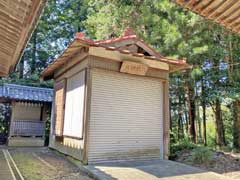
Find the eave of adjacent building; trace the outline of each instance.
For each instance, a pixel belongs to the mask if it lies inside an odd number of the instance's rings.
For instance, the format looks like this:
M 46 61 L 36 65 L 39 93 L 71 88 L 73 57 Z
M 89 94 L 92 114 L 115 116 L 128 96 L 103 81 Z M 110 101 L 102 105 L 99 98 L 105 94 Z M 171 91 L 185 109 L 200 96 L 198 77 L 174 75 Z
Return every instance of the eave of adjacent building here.
M 45 7 L 47 0 L 14 0 L 8 1 L 4 0 L 0 0 L 0 76 L 6 76 L 14 70 L 21 57 L 26 46 L 36 26 L 44 7 Z
M 233 32 L 239 34 L 240 32 L 240 1 L 238 0 L 173 0 L 173 2 L 174 2 L 182 7 L 195 13 L 215 23 L 220 25 Z

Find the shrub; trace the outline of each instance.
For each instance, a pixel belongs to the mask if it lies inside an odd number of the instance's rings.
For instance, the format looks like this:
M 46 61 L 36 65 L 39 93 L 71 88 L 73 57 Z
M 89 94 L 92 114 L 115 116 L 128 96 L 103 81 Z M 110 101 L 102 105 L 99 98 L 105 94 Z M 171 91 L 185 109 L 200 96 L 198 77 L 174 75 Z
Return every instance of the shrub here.
M 192 141 L 188 138 L 185 138 L 176 143 L 171 143 L 170 152 L 170 159 L 172 159 L 172 160 L 176 158 L 178 153 L 179 152 L 185 150 L 191 150 L 195 148 L 199 147 L 199 146 L 191 142 Z
M 204 147 L 199 147 L 195 149 L 194 149 L 191 154 L 190 160 L 195 163 L 199 164 L 203 164 L 210 163 L 213 159 L 213 155 L 212 150 L 211 152 L 208 148 Z

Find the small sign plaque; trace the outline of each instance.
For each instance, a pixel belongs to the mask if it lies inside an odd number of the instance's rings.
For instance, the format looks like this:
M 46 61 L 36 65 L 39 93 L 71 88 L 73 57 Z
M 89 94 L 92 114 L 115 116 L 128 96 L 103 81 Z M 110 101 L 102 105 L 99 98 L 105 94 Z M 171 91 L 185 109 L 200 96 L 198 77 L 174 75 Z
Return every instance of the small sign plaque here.
M 148 71 L 148 67 L 147 65 L 135 62 L 127 61 L 123 61 L 120 71 L 120 72 L 125 73 L 133 74 L 138 75 L 146 75 L 147 71 Z

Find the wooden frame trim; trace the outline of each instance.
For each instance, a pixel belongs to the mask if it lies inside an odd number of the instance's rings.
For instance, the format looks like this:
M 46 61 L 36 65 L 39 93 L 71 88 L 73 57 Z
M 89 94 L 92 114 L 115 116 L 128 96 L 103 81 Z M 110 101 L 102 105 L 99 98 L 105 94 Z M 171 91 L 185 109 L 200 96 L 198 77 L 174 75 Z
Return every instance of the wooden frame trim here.
M 168 159 L 169 155 L 169 151 L 170 135 L 170 127 L 169 104 L 169 83 L 170 82 L 166 81 L 164 82 L 163 83 L 163 159 Z
M 111 59 L 113 61 L 121 62 L 124 60 L 132 61 L 135 62 L 142 63 L 152 68 L 156 68 L 160 70 L 169 70 L 169 64 L 171 64 L 170 62 L 166 62 L 160 59 L 156 59 L 151 57 L 140 57 L 134 56 L 130 54 L 124 54 L 118 51 L 108 51 L 106 52 L 105 48 L 101 47 L 93 47 L 89 48 L 89 55 L 94 56 L 101 57 L 107 60 Z
M 76 66 L 85 60 L 88 56 L 89 55 L 85 55 L 85 56 L 75 63 L 62 72 L 53 78 L 56 79 L 57 79 L 67 72 L 73 68 L 75 67 L 73 66 Z M 72 76 L 71 74 L 70 78 Z M 73 73 L 76 74 L 78 73 Z
M 63 135 L 64 138 L 69 138 L 78 140 L 82 140 L 84 138 L 76 137 L 78 136 L 67 135 Z
M 65 110 L 66 94 L 66 88 L 67 82 L 66 78 L 64 78 L 60 80 L 55 82 L 55 86 L 58 82 L 59 84 L 62 80 L 64 84 L 64 89 L 63 102 L 63 106 L 62 110 L 63 108 L 62 120 L 62 124 L 63 124 L 61 129 L 62 135 L 57 135 L 56 132 L 56 127 L 55 129 L 56 121 L 56 101 L 55 103 L 56 99 L 55 97 L 56 95 L 56 89 L 54 86 L 54 109 L 53 114 L 54 112 L 53 123 L 54 123 L 53 126 L 53 135 L 55 135 L 57 137 L 61 137 L 63 136 L 64 120 Z
M 60 69 L 61 69 L 62 66 L 68 65 L 72 66 L 71 63 L 72 61 L 80 61 L 88 55 L 88 47 L 84 46 L 86 45 L 78 46 L 72 44 L 76 43 L 79 44 L 79 40 L 81 39 L 74 39 L 65 49 L 61 54 L 61 55 L 45 68 L 41 74 L 41 76 L 44 80 L 48 80 L 52 78 L 53 74 Z M 71 52 L 71 49 L 75 49 L 78 48 L 78 50 L 75 50 Z M 77 60 L 76 59 L 77 57 Z
M 94 67 L 90 69 L 98 69 L 102 70 L 109 71 L 122 74 L 133 76 L 137 77 L 148 78 L 156 79 L 162 82 L 163 83 L 167 82 L 169 80 L 167 79 L 156 77 L 150 76 L 144 75 L 146 76 L 137 75 L 135 74 L 123 73 L 119 71 L 115 71 L 110 69 L 107 69 L 99 67 Z
M 54 133 L 55 121 L 54 122 L 55 118 L 55 89 L 53 92 L 53 98 L 51 103 L 50 120 L 50 127 L 49 138 L 49 142 L 48 147 L 53 148 L 55 147 L 55 143 L 59 137 L 56 137 Z
M 122 62 L 116 62 L 118 63 L 119 63 L 120 67 L 118 70 L 107 68 L 91 65 L 89 68 L 94 69 L 100 69 L 109 71 L 118 72 L 123 74 L 127 74 L 135 76 L 154 78 L 161 80 L 163 82 L 169 81 L 167 79 L 159 77 L 153 76 L 148 75 L 148 72 L 152 70 L 155 70 L 169 74 L 169 71 L 165 70 L 161 70 L 149 67 L 148 66 L 148 70 L 146 74 L 147 75 L 142 76 L 133 74 L 125 73 L 120 72 L 121 64 Z M 95 56 L 93 56 L 91 55 L 87 57 L 92 58 L 93 58 L 93 62 L 95 60 L 101 61 L 105 62 L 103 61 L 110 62 L 108 61 L 115 62 L 117 61 L 114 61 L 110 59 L 106 60 L 106 59 L 101 57 Z M 92 61 L 90 58 L 89 61 Z M 96 58 L 98 59 L 95 59 Z
M 55 125 L 55 104 L 56 104 L 55 102 L 56 98 L 55 97 L 56 93 L 54 88 L 53 92 L 53 96 L 52 103 L 51 108 L 52 106 L 51 111 L 51 115 L 50 119 L 51 117 L 50 122 L 50 136 L 51 136 L 55 135 L 55 127 L 54 129 Z M 50 137 L 49 137 L 49 141 L 50 140 Z M 54 84 L 56 83 L 55 81 Z M 49 142 L 50 145 L 50 141 Z
M 91 105 L 92 87 L 92 69 L 88 67 L 87 70 L 86 90 L 85 108 L 84 117 L 85 125 L 84 129 L 85 129 L 84 133 L 84 137 L 83 154 L 83 162 L 84 164 L 88 164 L 88 160 L 89 142 L 88 138 L 89 136 L 89 125 L 91 109 Z
M 86 108 L 85 106 L 86 96 L 87 76 L 87 70 L 88 69 L 84 68 L 79 71 L 66 78 L 63 79 L 66 79 L 65 89 L 66 87 L 65 96 L 64 111 L 64 115 L 65 115 L 65 107 L 66 99 L 67 87 L 68 79 L 84 71 L 85 72 L 84 75 L 85 75 L 84 82 L 85 88 L 84 93 L 84 97 L 83 102 L 84 100 L 83 113 L 83 117 L 82 126 L 83 130 L 82 128 L 82 132 L 81 136 L 83 137 L 80 137 L 64 134 L 64 128 L 65 116 L 64 116 L 63 121 L 63 137 L 68 137 L 74 139 L 83 140 L 84 138 L 84 128 L 85 130 L 84 124 L 84 120 L 85 116 L 84 113 Z
M 84 68 L 80 70 L 67 77 L 64 77 L 66 80 L 84 71 L 86 71 L 87 68 Z M 85 77 L 85 79 L 86 79 L 86 78 Z
M 62 119 L 63 117 L 62 122 L 63 123 L 62 127 L 61 132 L 62 130 L 62 137 L 63 135 L 64 126 L 65 116 L 65 109 L 66 99 L 67 85 L 67 79 L 65 78 L 63 79 L 64 83 L 64 92 L 63 103 L 64 101 L 63 106 L 63 112 L 62 117 L 63 115 Z
M 125 59 L 114 60 L 114 59 L 102 57 L 100 56 L 89 54 L 88 57 L 93 59 L 95 60 L 104 61 L 102 62 L 116 63 L 120 63 L 120 64 L 124 61 L 128 61 L 137 63 L 144 64 L 144 63 L 131 60 Z M 155 69 L 159 71 L 164 71 L 168 72 L 170 70 L 167 70 L 155 68 L 148 66 L 149 69 Z

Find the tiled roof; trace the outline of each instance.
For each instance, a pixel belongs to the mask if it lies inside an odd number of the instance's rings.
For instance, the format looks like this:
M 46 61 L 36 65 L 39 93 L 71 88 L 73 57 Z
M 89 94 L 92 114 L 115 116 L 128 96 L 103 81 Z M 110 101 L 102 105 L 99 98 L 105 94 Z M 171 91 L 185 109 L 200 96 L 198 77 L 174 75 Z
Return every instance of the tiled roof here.
M 46 77 L 53 73 L 53 71 L 60 67 L 65 63 L 72 57 L 79 52 L 82 47 L 101 47 L 105 49 L 107 51 L 113 51 L 118 52 L 122 54 L 127 54 L 131 56 L 140 57 L 147 59 L 155 60 L 158 61 L 173 65 L 174 66 L 178 66 L 184 68 L 189 67 L 189 65 L 187 64 L 185 59 L 175 59 L 162 56 L 160 53 L 153 48 L 147 44 L 141 39 L 131 30 L 127 29 L 123 35 L 119 37 L 114 37 L 109 39 L 103 40 L 95 41 L 91 39 L 87 39 L 84 34 L 84 33 L 81 32 L 77 33 L 74 39 L 67 47 L 61 55 L 50 64 L 48 66 L 42 73 L 42 77 Z M 149 56 L 145 55 L 141 53 L 132 52 L 132 51 L 125 49 L 122 50 L 117 47 L 113 46 L 112 43 L 116 43 L 125 40 L 132 40 L 136 43 L 134 44 L 141 43 L 153 52 L 154 53 Z
M 49 102 L 52 102 L 53 96 L 53 90 L 49 88 L 42 88 L 29 86 L 25 86 L 13 84 L 4 84 L 0 86 L 0 97 L 1 97 L 9 99 L 21 100 L 28 101 Z

